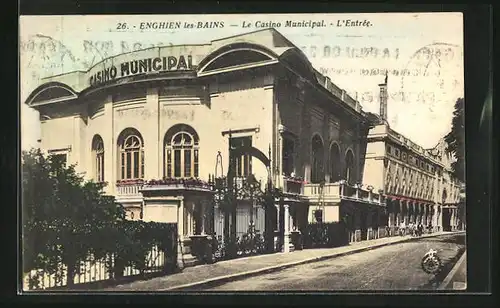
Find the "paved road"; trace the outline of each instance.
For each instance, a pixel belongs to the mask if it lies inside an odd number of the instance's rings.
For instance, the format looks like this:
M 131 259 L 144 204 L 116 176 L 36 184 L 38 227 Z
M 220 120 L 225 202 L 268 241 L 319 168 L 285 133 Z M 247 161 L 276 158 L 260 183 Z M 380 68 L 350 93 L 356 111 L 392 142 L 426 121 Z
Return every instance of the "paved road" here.
M 321 291 L 330 290 L 429 290 L 436 289 L 462 254 L 465 248 L 465 234 L 458 235 L 447 235 L 388 246 L 364 252 L 314 263 L 297 266 L 277 272 L 248 278 L 216 286 L 206 287 L 204 291 L 267 291 L 290 290 L 296 291 L 307 290 L 317 290 Z M 444 267 L 442 273 L 436 276 L 424 273 L 420 266 L 421 257 L 431 248 L 437 249 L 439 256 L 443 259 Z

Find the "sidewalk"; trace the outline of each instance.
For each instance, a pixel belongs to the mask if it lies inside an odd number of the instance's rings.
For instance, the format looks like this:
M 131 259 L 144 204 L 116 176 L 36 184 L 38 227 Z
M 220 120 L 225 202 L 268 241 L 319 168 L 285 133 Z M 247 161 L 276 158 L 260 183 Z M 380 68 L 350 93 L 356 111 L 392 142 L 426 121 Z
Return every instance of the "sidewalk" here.
M 432 234 L 427 234 L 420 237 L 401 236 L 389 237 L 353 243 L 347 246 L 333 248 L 311 249 L 300 250 L 289 253 L 278 253 L 254 256 L 218 262 L 214 264 L 208 264 L 185 268 L 182 272 L 166 276 L 155 278 L 149 280 L 137 281 L 105 289 L 102 291 L 170 291 L 189 287 L 207 285 L 215 282 L 220 283 L 246 277 L 279 270 L 301 264 L 309 263 L 355 253 L 390 245 L 419 239 L 429 237 L 433 237 L 445 234 L 462 233 L 460 232 L 437 232 Z
M 460 258 L 447 276 L 440 285 L 439 290 L 466 290 L 467 284 L 467 263 L 466 252 L 460 257 Z

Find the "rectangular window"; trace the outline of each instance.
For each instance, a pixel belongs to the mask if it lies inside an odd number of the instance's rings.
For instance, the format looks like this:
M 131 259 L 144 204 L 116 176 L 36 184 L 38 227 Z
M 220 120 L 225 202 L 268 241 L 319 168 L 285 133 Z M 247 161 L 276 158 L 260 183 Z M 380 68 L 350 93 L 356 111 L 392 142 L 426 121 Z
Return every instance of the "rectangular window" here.
M 248 176 L 251 172 L 251 159 L 250 155 L 244 155 L 243 177 L 244 176 Z
M 121 153 L 121 179 L 124 179 L 125 177 L 125 153 Z
M 125 166 L 126 172 L 126 178 L 129 179 L 131 178 L 132 174 L 132 159 L 131 154 L 132 153 L 128 152 L 126 154 L 126 162 Z
M 239 176 L 243 176 L 242 165 L 242 157 L 236 157 L 235 162 L 236 168 L 235 172 L 236 170 L 236 176 L 241 177 Z
M 143 179 L 144 177 L 144 152 L 145 151 L 141 150 L 141 163 L 140 174 L 140 178 Z
M 55 161 L 61 162 L 64 167 L 66 167 L 67 163 L 67 154 L 65 153 L 61 154 L 52 154 L 53 157 Z
M 101 152 L 100 154 L 97 154 L 96 161 L 96 169 L 97 181 L 99 182 L 103 182 L 104 180 L 104 156 Z
M 184 177 L 191 177 L 191 163 L 192 165 L 191 158 L 191 150 L 187 149 L 188 150 L 184 150 Z
M 251 155 L 242 155 L 242 156 L 235 158 L 236 176 L 246 177 L 252 173 L 252 162 Z M 232 147 L 252 146 L 252 136 L 247 136 L 245 137 L 240 137 L 232 138 L 231 143 Z
M 180 150 L 174 150 L 174 177 L 181 177 L 181 154 Z
M 105 182 L 104 181 L 105 179 L 104 176 L 104 165 L 105 167 L 104 155 L 101 155 L 101 181 Z
M 172 163 L 171 150 L 167 150 L 167 172 L 166 177 L 171 178 L 172 176 Z
M 194 176 L 195 178 L 199 177 L 199 167 L 198 163 L 199 165 L 198 156 L 198 150 L 194 150 Z
M 282 159 L 282 168 L 284 175 L 289 176 L 290 176 L 293 171 L 294 173 L 294 143 L 292 140 L 285 138 L 284 140 L 283 138 Z
M 139 152 L 134 152 L 133 155 L 133 178 L 135 179 L 139 178 L 139 171 L 140 163 L 139 156 Z

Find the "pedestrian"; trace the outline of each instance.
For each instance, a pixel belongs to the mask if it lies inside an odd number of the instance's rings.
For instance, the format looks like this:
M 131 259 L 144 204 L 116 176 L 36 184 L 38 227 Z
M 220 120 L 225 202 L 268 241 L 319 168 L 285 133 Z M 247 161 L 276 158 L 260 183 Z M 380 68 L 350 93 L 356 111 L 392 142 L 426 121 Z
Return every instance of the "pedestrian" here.
M 410 236 L 414 236 L 414 226 L 413 222 L 410 222 L 408 226 L 409 234 Z
M 404 221 L 403 220 L 400 224 L 399 230 L 400 236 L 404 236 L 406 232 L 405 233 L 406 226 Z

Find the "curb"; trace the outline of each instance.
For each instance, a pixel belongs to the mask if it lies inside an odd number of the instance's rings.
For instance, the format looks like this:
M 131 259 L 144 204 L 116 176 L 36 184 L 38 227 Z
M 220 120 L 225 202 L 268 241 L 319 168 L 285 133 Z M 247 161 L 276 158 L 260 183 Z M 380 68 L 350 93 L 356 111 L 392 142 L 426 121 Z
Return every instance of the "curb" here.
M 466 258 L 466 251 L 464 251 L 464 252 L 453 268 L 451 270 L 443 281 L 438 288 L 438 290 L 444 290 L 448 287 L 456 273 Z
M 307 259 L 269 267 L 223 276 L 221 276 L 192 283 L 185 284 L 163 289 L 159 289 L 156 291 L 170 291 L 193 287 L 199 287 L 208 286 L 212 284 L 222 284 L 231 281 L 269 273 L 278 271 L 292 267 L 325 260 L 335 258 L 379 248 L 386 246 L 418 240 L 424 238 L 436 237 L 444 235 L 465 233 L 465 231 L 458 231 L 454 232 L 450 232 L 427 235 L 419 237 L 412 237 L 393 242 L 377 244 L 371 246 L 354 249 L 349 251 L 334 253 L 327 255 L 315 257 Z

